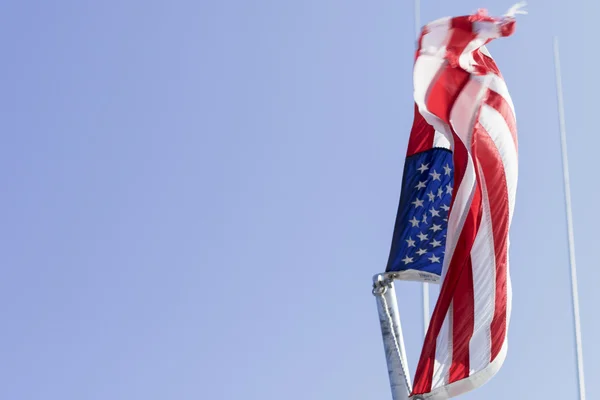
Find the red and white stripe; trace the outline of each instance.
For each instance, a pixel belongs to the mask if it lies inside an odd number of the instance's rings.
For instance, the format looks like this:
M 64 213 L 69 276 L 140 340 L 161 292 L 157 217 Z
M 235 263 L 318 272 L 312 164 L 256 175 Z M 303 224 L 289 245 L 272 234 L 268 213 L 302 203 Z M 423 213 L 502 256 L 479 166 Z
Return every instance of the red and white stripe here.
M 443 135 L 454 154 L 454 191 L 448 223 L 448 230 L 440 293 L 430 324 L 417 368 L 412 399 L 447 399 L 467 392 L 484 384 L 496 374 L 504 360 L 507 348 L 507 330 L 510 317 L 511 295 L 508 259 L 509 229 L 514 208 L 518 174 L 517 135 L 514 107 L 505 83 L 495 63 L 484 46 L 493 39 L 513 34 L 515 26 L 514 16 L 491 18 L 483 10 L 474 15 L 440 19 L 429 24 L 423 29 L 414 68 L 415 101 L 420 114 L 438 135 Z

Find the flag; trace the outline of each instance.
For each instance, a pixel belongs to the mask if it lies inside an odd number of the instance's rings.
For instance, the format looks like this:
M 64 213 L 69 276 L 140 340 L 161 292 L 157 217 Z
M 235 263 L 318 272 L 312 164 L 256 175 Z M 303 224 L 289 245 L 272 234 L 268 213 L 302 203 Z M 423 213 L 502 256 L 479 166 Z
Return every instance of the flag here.
M 401 279 L 440 281 L 441 288 L 425 339 L 414 380 L 412 399 L 447 399 L 470 391 L 490 380 L 502 366 L 507 350 L 507 335 L 511 304 L 511 289 L 508 258 L 509 232 L 515 201 L 518 169 L 516 120 L 513 103 L 502 75 L 485 46 L 493 39 L 511 35 L 515 28 L 514 15 L 520 12 L 516 6 L 503 18 L 491 18 L 483 9 L 473 15 L 441 19 L 426 25 L 422 31 L 414 65 L 414 81 L 415 117 L 409 143 L 403 178 L 402 191 L 387 269 Z

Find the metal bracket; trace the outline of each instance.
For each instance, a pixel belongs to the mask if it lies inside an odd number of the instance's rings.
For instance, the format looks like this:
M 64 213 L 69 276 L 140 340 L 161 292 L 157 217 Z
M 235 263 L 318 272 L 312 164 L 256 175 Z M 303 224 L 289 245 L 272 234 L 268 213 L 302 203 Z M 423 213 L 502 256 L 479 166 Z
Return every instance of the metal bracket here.
M 373 289 L 372 293 L 376 296 L 379 295 L 383 295 L 391 285 L 393 281 L 397 276 L 397 274 L 390 274 L 384 273 L 386 274 L 378 274 L 373 277 Z

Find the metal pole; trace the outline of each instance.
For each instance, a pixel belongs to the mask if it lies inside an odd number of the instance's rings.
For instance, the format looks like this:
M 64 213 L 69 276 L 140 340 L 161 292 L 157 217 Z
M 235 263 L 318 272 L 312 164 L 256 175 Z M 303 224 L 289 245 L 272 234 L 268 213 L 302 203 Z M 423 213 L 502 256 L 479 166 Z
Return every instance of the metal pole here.
M 429 284 L 425 282 L 422 285 L 422 292 L 423 314 L 423 336 L 425 336 L 427 332 L 430 320 L 430 305 Z M 421 31 L 420 20 L 420 0 L 414 0 L 414 14 L 415 36 L 417 41 L 416 45 L 418 48 L 418 42 L 420 35 Z
M 391 391 L 393 400 L 408 400 L 411 391 L 410 380 L 399 313 L 394 285 L 392 277 L 381 274 L 373 276 L 373 293 L 376 298 L 380 324 L 386 358 Z
M 424 282 L 422 286 L 423 304 L 423 335 L 425 336 L 427 332 L 430 320 L 430 313 L 429 311 L 430 307 L 429 302 L 430 298 L 429 293 L 429 288 L 428 283 Z
M 414 3 L 414 14 L 415 30 L 415 34 L 418 41 L 418 37 L 419 39 L 421 29 L 420 24 L 420 0 L 415 0 Z
M 567 226 L 570 263 L 572 298 L 575 332 L 576 354 L 578 377 L 578 391 L 580 400 L 585 400 L 584 370 L 583 363 L 582 345 L 580 319 L 578 287 L 577 283 L 574 240 L 573 221 L 571 205 L 570 182 L 568 167 L 566 135 L 563 97 L 560 66 L 558 38 L 554 37 L 554 55 L 556 79 L 558 109 L 560 129 L 562 155 L 564 186 Z

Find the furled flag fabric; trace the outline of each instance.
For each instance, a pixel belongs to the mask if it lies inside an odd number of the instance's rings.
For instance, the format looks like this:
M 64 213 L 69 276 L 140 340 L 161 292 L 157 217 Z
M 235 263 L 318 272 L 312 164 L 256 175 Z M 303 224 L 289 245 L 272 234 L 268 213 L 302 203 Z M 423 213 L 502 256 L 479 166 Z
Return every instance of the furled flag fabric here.
M 447 399 L 472 390 L 490 380 L 501 367 L 507 352 L 507 334 L 511 304 L 511 291 L 508 260 L 509 232 L 515 201 L 517 182 L 517 135 L 514 107 L 505 83 L 495 63 L 484 46 L 493 39 L 511 35 L 515 29 L 514 8 L 508 15 L 500 18 L 489 17 L 483 9 L 474 15 L 440 19 L 425 26 L 420 37 L 414 68 L 414 96 L 417 107 L 404 172 L 402 192 L 387 272 L 398 272 L 400 278 L 426 280 L 440 276 L 441 289 L 423 346 L 414 381 L 412 399 Z
M 442 133 L 434 131 L 415 107 L 415 117 L 409 140 L 402 182 L 401 194 L 386 272 L 394 272 L 398 279 L 431 282 L 438 282 L 441 275 L 447 233 L 448 217 L 453 187 L 453 161 L 449 141 Z

